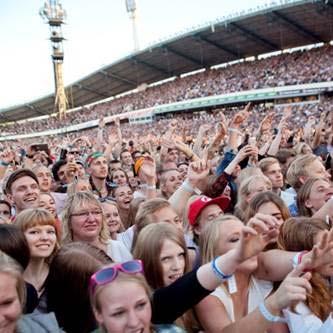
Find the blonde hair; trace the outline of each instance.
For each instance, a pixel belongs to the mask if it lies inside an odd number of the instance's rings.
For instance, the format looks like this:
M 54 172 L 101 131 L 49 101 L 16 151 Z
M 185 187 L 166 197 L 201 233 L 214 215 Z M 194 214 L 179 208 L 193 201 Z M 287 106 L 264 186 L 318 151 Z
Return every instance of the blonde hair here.
M 73 242 L 73 235 L 71 225 L 71 216 L 75 207 L 83 207 L 87 204 L 91 204 L 97 206 L 102 212 L 103 210 L 101 204 L 91 192 L 78 192 L 69 196 L 67 200 L 66 204 L 63 210 L 62 218 L 63 234 L 63 242 L 68 243 Z M 102 221 L 101 230 L 99 234 L 99 241 L 105 245 L 110 238 L 108 228 L 104 214 L 102 214 Z
M 279 162 L 276 158 L 272 157 L 268 157 L 259 161 L 258 166 L 264 174 L 271 165 L 275 164 L 279 164 Z
M 145 291 L 149 299 L 150 299 L 151 295 L 152 295 L 152 291 L 147 282 L 144 275 L 140 273 L 134 274 L 127 274 L 122 272 L 118 272 L 118 274 L 115 280 L 113 281 L 121 281 L 126 282 L 135 283 L 142 287 Z M 105 284 L 101 285 L 97 285 L 93 293 L 90 289 L 90 302 L 93 309 L 97 312 L 101 312 L 102 310 L 100 301 L 100 297 L 104 290 L 108 288 L 112 284 L 113 280 L 112 282 Z
M 220 238 L 220 226 L 226 221 L 233 220 L 238 222 L 242 222 L 235 216 L 230 214 L 226 214 L 218 217 L 210 223 L 205 225 L 200 235 L 200 240 L 199 244 L 201 256 L 201 264 L 205 264 L 213 260 L 217 256 L 222 254 L 218 252 L 218 246 Z
M 248 178 L 243 181 L 240 185 L 238 191 L 237 204 L 235 208 L 239 213 L 239 217 L 244 218 L 244 212 L 246 211 L 248 204 L 246 200 L 247 196 L 251 194 L 250 188 L 252 184 L 253 184 L 261 180 L 265 182 L 267 186 L 272 186 L 271 182 L 268 177 L 262 174 L 263 175 L 255 175 Z
M 308 172 L 306 169 L 307 165 L 308 166 L 316 160 L 318 159 L 318 157 L 312 154 L 308 154 L 297 157 L 292 163 L 291 163 L 287 171 L 286 177 L 288 184 L 294 188 L 296 190 L 298 190 L 302 185 L 300 178 L 302 176 L 309 176 Z
M 26 298 L 26 286 L 22 275 L 23 271 L 21 266 L 13 259 L 9 256 L 0 250 L 0 273 L 6 274 L 16 279 L 16 289 L 21 306 L 22 309 L 24 305 Z

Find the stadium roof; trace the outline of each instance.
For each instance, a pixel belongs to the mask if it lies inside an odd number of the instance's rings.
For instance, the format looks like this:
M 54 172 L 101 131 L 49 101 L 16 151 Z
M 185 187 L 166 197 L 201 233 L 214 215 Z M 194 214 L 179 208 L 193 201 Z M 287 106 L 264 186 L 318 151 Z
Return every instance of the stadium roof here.
M 307 1 L 281 1 L 277 5 L 269 7 L 262 7 L 232 16 L 224 17 L 215 21 L 164 41 L 159 42 L 141 51 L 132 54 L 100 69 L 66 87 L 66 91 L 70 94 L 71 108 L 93 103 L 134 89 L 144 83 L 148 84 L 182 74 L 247 57 L 315 43 L 328 42 L 333 40 L 333 0 L 309 0 Z M 54 112 L 54 95 L 52 94 L 27 103 L 0 110 L 0 122 L 13 121 L 50 114 Z

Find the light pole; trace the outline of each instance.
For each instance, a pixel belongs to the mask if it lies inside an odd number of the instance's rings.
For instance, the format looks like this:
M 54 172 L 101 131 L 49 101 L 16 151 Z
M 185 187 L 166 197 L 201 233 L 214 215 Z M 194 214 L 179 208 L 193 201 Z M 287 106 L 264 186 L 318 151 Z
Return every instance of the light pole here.
M 136 0 L 126 0 L 126 8 L 130 18 L 132 22 L 132 30 L 134 46 L 134 51 L 138 51 L 139 49 L 139 43 L 137 27 L 136 14 Z
M 52 49 L 52 59 L 54 70 L 55 92 L 55 105 L 54 103 L 55 112 L 58 113 L 60 118 L 64 117 L 67 109 L 68 103 L 65 91 L 63 79 L 63 63 L 64 57 L 63 44 L 62 25 L 66 18 L 66 13 L 62 6 L 58 0 L 49 0 L 44 3 L 44 6 L 40 9 L 39 13 L 45 22 L 49 25 L 50 31 L 50 37 Z

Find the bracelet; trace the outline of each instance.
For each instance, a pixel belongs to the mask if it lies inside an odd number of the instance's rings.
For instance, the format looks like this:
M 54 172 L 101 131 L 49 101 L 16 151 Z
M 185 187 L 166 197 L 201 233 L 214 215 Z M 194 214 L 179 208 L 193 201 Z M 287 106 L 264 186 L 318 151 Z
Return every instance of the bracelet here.
M 145 189 L 150 190 L 156 190 L 156 185 L 152 185 L 144 184 L 146 185 L 145 188 Z
M 0 165 L 5 167 L 9 166 L 10 163 L 8 163 L 4 161 L 0 161 Z
M 292 262 L 293 268 L 295 268 L 301 263 L 303 256 L 307 253 L 309 252 L 307 251 L 301 251 L 303 252 L 299 252 L 293 257 Z
M 181 186 L 186 192 L 192 193 L 194 192 L 194 188 L 192 186 L 188 181 L 189 180 L 185 179 Z
M 192 186 L 188 181 L 186 178 L 185 180 L 182 184 L 181 186 L 186 192 L 190 193 L 194 193 L 198 195 L 201 195 L 202 194 L 202 190 L 201 192 L 198 188 L 195 187 L 194 189 Z
M 216 260 L 220 257 L 216 257 L 211 263 L 211 267 L 213 272 L 218 279 L 221 280 L 226 280 L 232 277 L 233 275 L 234 274 L 228 275 L 224 274 L 218 267 L 216 264 Z
M 259 306 L 259 310 L 262 315 L 267 321 L 272 322 L 286 322 L 286 320 L 282 317 L 278 316 L 274 316 L 267 308 L 264 302 L 261 302 Z

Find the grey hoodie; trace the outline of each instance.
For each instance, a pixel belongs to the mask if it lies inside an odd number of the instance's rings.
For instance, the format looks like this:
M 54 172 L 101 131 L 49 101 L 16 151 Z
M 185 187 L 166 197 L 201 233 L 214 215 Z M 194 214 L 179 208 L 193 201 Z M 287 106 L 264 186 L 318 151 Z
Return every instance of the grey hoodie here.
M 17 333 L 64 333 L 64 331 L 59 328 L 56 318 L 53 312 L 46 314 L 30 314 L 22 316 L 18 322 L 16 330 Z

